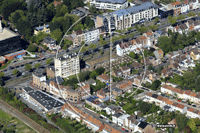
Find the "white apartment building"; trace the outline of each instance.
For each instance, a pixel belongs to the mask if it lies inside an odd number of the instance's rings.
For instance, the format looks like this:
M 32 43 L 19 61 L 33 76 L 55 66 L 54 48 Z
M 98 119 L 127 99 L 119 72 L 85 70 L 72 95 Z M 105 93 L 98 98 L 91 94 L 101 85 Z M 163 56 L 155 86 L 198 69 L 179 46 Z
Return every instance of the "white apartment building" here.
M 99 39 L 100 34 L 99 29 L 88 29 L 90 30 L 85 30 L 84 33 L 85 43 L 91 43 L 95 41 L 98 41 Z
M 123 8 L 127 8 L 128 6 L 128 1 L 126 0 L 91 0 L 90 5 L 90 6 L 95 5 L 96 8 L 99 9 L 105 9 L 114 10 L 118 10 Z
M 117 30 L 120 30 L 128 28 L 132 26 L 132 25 L 145 20 L 150 20 L 158 16 L 158 7 L 155 5 L 149 2 L 146 2 L 138 6 L 134 6 L 126 9 L 122 9 L 114 12 L 112 12 L 113 17 L 114 15 L 115 21 L 115 26 Z
M 75 74 L 78 74 L 80 70 L 80 66 L 79 57 L 77 53 L 73 53 L 71 54 L 64 54 L 63 57 L 55 58 L 54 57 L 54 62 L 55 72 L 56 76 L 61 76 L 59 77 L 65 78 Z

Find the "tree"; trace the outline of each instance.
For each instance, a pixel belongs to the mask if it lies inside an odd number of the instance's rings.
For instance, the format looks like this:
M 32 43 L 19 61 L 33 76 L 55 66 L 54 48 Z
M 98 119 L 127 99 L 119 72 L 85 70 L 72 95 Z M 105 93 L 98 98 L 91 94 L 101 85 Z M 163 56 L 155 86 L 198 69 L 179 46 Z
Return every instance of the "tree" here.
M 159 22 L 159 18 L 157 16 L 155 19 L 156 24 L 157 23 Z
M 89 10 L 89 11 L 91 14 L 95 14 L 96 13 L 96 9 L 95 5 L 92 5 Z
M 13 71 L 13 75 L 17 75 L 19 71 L 18 69 L 14 69 Z
M 39 54 L 41 51 L 41 49 L 39 47 L 38 50 Z
M 130 52 L 129 55 L 131 58 L 135 59 L 136 55 L 135 52 Z
M 63 33 L 62 33 L 61 29 L 58 29 L 54 30 L 54 31 L 50 33 L 51 37 L 55 39 L 58 43 L 61 41 Z
M 177 114 L 176 117 L 176 122 L 180 132 L 181 131 L 185 128 L 185 127 L 187 123 L 187 116 L 186 118 L 185 114 Z
M 98 75 L 99 74 L 95 71 L 92 71 L 90 75 L 90 78 L 95 79 L 96 79 L 96 78 Z
M 3 78 L 5 76 L 4 72 L 0 72 L 0 78 Z
M 29 72 L 32 68 L 32 65 L 30 64 L 26 64 L 25 66 L 25 70 L 29 70 Z
M 51 64 L 51 59 L 47 59 L 46 62 L 46 64 Z
M 177 19 L 181 20 L 185 19 L 185 15 L 182 14 L 178 16 Z
M 96 44 L 90 44 L 89 48 L 96 49 Z
M 28 46 L 27 51 L 32 52 L 36 52 L 37 50 L 37 46 L 34 46 L 32 43 Z
M 191 11 L 187 14 L 189 17 L 195 17 L 195 12 Z
M 197 127 L 195 122 L 194 119 L 189 119 L 187 122 L 187 124 L 193 132 L 197 130 Z
M 85 43 L 85 41 L 83 41 L 82 40 L 81 45 L 84 45 Z
M 161 81 L 160 80 L 156 80 L 154 81 L 153 82 L 151 88 L 151 89 L 156 90 L 158 89 L 161 83 Z
M 37 63 L 33 66 L 36 68 L 39 68 L 41 65 L 41 63 Z
M 177 19 L 178 18 L 174 17 L 168 16 L 168 22 L 172 24 L 170 25 L 174 25 L 176 23 Z

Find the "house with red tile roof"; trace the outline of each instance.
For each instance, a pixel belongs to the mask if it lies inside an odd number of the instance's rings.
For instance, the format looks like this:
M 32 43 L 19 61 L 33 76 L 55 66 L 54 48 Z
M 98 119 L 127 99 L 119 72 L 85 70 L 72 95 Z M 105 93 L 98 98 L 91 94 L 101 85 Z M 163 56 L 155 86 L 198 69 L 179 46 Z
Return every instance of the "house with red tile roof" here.
M 97 79 L 101 81 L 100 82 L 106 83 L 110 83 L 110 76 L 106 75 L 107 74 L 104 74 L 97 76 Z M 112 79 L 111 77 L 111 81 L 112 83 Z

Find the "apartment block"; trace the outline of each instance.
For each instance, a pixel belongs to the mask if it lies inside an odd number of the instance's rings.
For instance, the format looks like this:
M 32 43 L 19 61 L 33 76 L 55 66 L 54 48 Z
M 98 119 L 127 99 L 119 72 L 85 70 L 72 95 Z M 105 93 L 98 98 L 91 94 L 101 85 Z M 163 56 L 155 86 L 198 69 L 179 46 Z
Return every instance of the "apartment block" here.
M 79 57 L 77 53 L 73 53 L 71 54 L 64 54 L 63 57 L 55 58 L 54 59 L 54 64 L 55 72 L 56 76 L 61 76 L 59 77 L 65 78 L 75 74 L 78 74 L 80 70 L 80 66 Z
M 93 0 L 90 2 L 90 6 L 95 5 L 96 8 L 99 9 L 106 9 L 113 10 L 117 10 L 128 7 L 128 1 L 126 0 Z

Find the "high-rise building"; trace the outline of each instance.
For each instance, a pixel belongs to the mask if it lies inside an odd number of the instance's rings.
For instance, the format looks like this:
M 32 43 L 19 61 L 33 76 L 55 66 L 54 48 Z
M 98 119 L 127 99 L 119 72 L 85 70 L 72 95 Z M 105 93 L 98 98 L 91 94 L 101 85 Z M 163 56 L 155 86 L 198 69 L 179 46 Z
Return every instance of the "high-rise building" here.
M 61 57 L 58 58 L 54 58 L 55 75 L 55 76 L 59 76 L 63 78 L 65 78 L 75 74 L 79 73 L 80 69 L 80 64 L 79 57 L 77 53 L 74 53 L 70 54 L 65 54 Z

